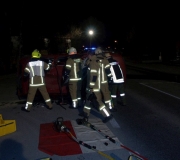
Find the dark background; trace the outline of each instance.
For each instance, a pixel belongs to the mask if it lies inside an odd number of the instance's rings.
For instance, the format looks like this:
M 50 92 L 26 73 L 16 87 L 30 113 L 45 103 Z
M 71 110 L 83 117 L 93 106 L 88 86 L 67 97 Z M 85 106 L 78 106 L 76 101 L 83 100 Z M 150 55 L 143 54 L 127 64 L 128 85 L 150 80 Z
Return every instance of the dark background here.
M 61 36 L 69 32 L 71 26 L 76 26 L 81 27 L 84 22 L 91 18 L 95 19 L 103 25 L 105 33 L 100 30 L 95 33 L 103 38 L 103 45 L 106 46 L 116 47 L 122 51 L 125 56 L 131 56 L 135 58 L 141 59 L 145 54 L 147 58 L 154 59 L 158 59 L 160 52 L 163 56 L 163 61 L 166 62 L 171 59 L 175 59 L 179 53 L 180 30 L 179 17 L 179 9 L 178 4 L 173 3 L 147 2 L 103 2 L 99 3 L 95 2 L 57 1 L 58 2 L 44 1 L 40 2 L 34 1 L 27 2 L 17 1 L 5 1 L 1 7 L 1 14 L 0 29 L 1 41 L 0 41 L 3 58 L 3 63 L 9 63 L 7 61 L 11 55 L 12 45 L 10 40 L 12 36 L 20 36 L 23 46 L 25 54 L 30 54 L 33 49 L 37 46 L 37 41 L 39 41 L 39 37 L 56 37 L 58 32 Z M 89 23 L 89 27 L 93 28 L 96 24 Z M 97 36 L 93 40 L 94 44 L 97 44 L 95 40 Z M 88 36 L 86 44 L 89 43 Z M 117 40 L 117 45 L 113 42 Z M 102 32 L 102 34 L 98 33 Z

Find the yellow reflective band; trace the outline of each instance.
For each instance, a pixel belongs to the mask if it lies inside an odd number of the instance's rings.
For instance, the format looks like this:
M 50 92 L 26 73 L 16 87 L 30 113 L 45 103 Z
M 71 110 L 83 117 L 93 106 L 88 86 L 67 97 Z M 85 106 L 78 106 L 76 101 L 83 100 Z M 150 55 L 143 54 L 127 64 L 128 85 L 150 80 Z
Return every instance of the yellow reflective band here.
M 51 100 L 49 99 L 44 102 L 49 102 Z
M 41 83 L 45 83 L 43 81 L 43 77 L 41 75 Z
M 32 76 L 34 76 L 34 71 L 32 66 L 30 66 L 30 68 L 32 72 Z
M 102 64 L 102 81 L 104 81 L 104 64 Z
M 85 106 L 83 107 L 89 110 L 92 108 Z
M 72 78 L 74 79 L 69 79 L 70 81 L 74 81 L 81 80 L 81 78 L 75 78 L 77 79 Z
M 40 76 L 42 76 L 42 64 L 40 67 Z
M 33 87 L 36 86 L 42 86 L 46 84 L 43 83 L 41 84 L 31 84 L 29 85 Z
M 104 82 L 100 82 L 103 83 L 107 83 L 107 81 L 102 81 Z
M 31 84 L 33 84 L 34 83 L 33 78 L 32 76 L 31 80 Z
M 77 78 L 76 67 L 76 63 L 74 63 L 74 72 L 75 78 Z
M 103 110 L 104 112 L 107 116 L 108 118 L 110 115 L 106 109 L 104 108 Z
M 108 65 L 105 66 L 105 68 L 110 67 L 109 63 Z
M 98 75 L 98 87 L 100 90 L 100 70 L 99 68 Z
M 93 89 L 94 92 L 99 92 L 101 90 L 97 89 Z
M 104 104 L 101 108 L 100 106 L 100 110 L 103 110 L 105 108 Z
M 66 65 L 67 68 L 71 68 L 71 65 Z
M 78 100 L 76 99 L 72 99 L 73 102 L 76 102 Z
M 92 70 L 89 72 L 96 73 L 97 73 L 97 70 Z
M 110 103 L 110 100 L 106 101 L 104 102 L 106 103 Z
M 29 68 L 25 68 L 26 71 L 30 72 Z

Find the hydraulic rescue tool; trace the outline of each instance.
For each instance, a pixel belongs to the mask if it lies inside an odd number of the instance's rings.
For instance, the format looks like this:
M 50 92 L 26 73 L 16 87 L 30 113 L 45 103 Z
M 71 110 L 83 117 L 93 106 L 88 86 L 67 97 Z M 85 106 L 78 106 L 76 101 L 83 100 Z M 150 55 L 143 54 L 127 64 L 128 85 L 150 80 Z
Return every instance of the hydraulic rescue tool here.
M 84 141 L 79 140 L 74 136 L 73 135 L 70 131 L 63 123 L 63 119 L 62 117 L 58 117 L 56 121 L 54 122 L 54 126 L 56 130 L 56 131 L 61 132 L 69 133 L 73 140 L 74 140 L 81 145 L 98 153 L 104 157 L 110 160 L 114 160 L 115 159 L 110 156 L 96 149 L 96 146 L 92 146 L 83 142 Z
M 111 137 L 105 134 L 100 130 L 93 125 L 88 121 L 87 121 L 84 119 L 76 119 L 77 124 L 79 125 L 83 125 L 92 129 L 98 132 L 103 136 L 108 139 L 113 143 L 125 149 L 134 154 L 143 160 L 148 160 L 148 159 L 142 156 L 136 152 L 125 146 L 121 143 L 116 141 Z

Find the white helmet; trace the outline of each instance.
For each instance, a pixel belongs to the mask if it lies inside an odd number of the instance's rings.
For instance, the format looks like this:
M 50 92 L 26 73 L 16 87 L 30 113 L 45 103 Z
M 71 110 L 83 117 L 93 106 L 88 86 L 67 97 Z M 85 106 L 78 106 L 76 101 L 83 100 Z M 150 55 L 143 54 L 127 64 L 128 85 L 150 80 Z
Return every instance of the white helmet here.
M 71 54 L 71 52 L 74 52 L 75 55 L 77 52 L 76 48 L 72 47 L 70 49 L 69 47 L 68 53 Z
M 99 54 L 103 53 L 103 51 L 101 47 L 98 47 L 97 49 L 96 47 L 95 54 Z

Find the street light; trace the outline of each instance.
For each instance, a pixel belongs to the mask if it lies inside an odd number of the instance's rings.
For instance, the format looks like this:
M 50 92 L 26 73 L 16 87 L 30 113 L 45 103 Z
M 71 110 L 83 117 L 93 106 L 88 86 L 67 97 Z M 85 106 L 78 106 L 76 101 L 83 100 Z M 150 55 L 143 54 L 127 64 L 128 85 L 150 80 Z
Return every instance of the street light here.
M 91 47 L 91 39 L 94 32 L 92 31 L 94 30 L 89 30 L 90 40 L 90 49 Z
M 115 42 L 115 49 L 117 49 L 118 45 L 118 41 L 117 40 L 113 41 Z

